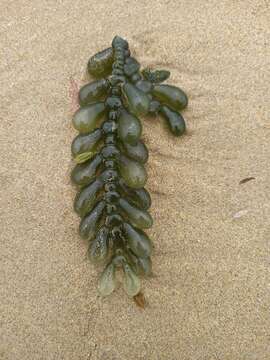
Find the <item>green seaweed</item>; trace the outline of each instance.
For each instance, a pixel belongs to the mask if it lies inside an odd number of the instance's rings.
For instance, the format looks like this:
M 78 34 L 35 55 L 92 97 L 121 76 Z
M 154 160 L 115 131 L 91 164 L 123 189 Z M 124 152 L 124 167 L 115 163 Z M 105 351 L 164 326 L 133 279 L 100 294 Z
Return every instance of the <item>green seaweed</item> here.
M 154 70 L 147 68 L 141 71 L 139 61 L 131 57 L 128 42 L 117 35 L 112 42 L 112 46 L 96 54 L 89 59 L 87 67 L 90 75 L 97 79 L 85 85 L 80 89 L 79 96 L 80 109 L 73 115 L 73 126 L 80 133 L 72 142 L 71 150 L 74 160 L 77 164 L 72 171 L 71 180 L 80 188 L 74 203 L 74 209 L 81 218 L 79 230 L 80 236 L 89 242 L 88 256 L 95 263 L 105 263 L 105 268 L 99 279 L 98 288 L 101 295 L 106 296 L 112 293 L 116 287 L 116 272 L 118 268 L 122 269 L 124 289 L 129 296 L 135 296 L 140 292 L 141 284 L 139 276 L 151 276 L 152 263 L 151 259 L 152 243 L 145 230 L 152 226 L 153 220 L 149 212 L 151 197 L 144 187 L 147 180 L 145 165 L 148 159 L 148 150 L 141 139 L 142 127 L 139 117 L 145 115 L 161 115 L 173 135 L 178 136 L 183 134 L 186 128 L 184 119 L 179 112 L 187 106 L 188 100 L 184 91 L 172 85 L 160 84 L 170 77 L 170 72 L 166 70 Z

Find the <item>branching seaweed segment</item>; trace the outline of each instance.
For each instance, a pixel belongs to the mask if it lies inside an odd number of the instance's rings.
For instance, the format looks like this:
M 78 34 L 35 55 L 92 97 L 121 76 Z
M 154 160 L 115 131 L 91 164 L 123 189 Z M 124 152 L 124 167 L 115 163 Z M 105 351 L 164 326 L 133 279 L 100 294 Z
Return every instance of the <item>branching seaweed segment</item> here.
M 74 203 L 74 210 L 82 217 L 79 230 L 81 237 L 89 241 L 88 255 L 92 261 L 105 264 L 105 268 L 100 276 L 98 288 L 101 295 L 106 296 L 112 293 L 116 286 L 116 268 L 123 269 L 123 283 L 126 293 L 130 296 L 136 296 L 140 291 L 140 275 L 151 275 L 151 260 L 152 242 L 143 230 L 152 227 L 153 221 L 148 211 L 152 201 L 148 192 L 144 187 L 147 179 L 144 166 L 148 158 L 148 151 L 144 143 L 140 140 L 142 128 L 139 116 L 160 114 L 164 118 L 173 134 L 179 136 L 185 132 L 185 122 L 179 111 L 187 106 L 187 97 L 182 90 L 174 86 L 161 84 L 171 74 L 164 70 L 153 71 L 149 69 L 140 70 L 140 64 L 131 56 L 127 41 L 116 35 L 111 47 L 102 51 L 91 57 L 88 63 L 88 74 L 98 79 L 80 88 L 79 96 L 80 108 L 73 116 L 73 126 L 80 134 L 72 141 L 72 155 L 77 164 L 71 174 L 72 181 L 80 188 Z

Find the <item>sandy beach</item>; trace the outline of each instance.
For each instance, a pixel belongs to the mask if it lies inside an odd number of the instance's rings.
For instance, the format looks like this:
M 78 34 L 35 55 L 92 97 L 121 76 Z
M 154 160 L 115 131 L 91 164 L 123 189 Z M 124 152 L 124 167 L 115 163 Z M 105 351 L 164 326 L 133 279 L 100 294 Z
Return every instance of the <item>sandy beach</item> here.
M 1 45 L 0 198 L 1 257 L 0 274 L 0 360 L 268 360 L 270 351 L 270 249 L 270 137 L 269 104 L 270 59 L 269 2 L 262 0 L 224 0 L 110 1 L 65 0 L 61 1 L 1 0 L 0 41 Z M 87 81 L 85 70 L 89 57 L 110 45 L 116 34 L 128 39 L 132 53 L 143 66 L 172 71 L 168 83 L 184 88 L 189 97 L 189 106 L 183 113 L 187 123 L 187 135 L 177 139 L 167 132 L 161 119 L 143 118 L 143 137 L 149 149 L 147 188 L 151 194 L 154 225 L 148 232 L 155 246 L 152 258 L 154 277 L 143 281 L 143 290 L 147 303 L 146 310 L 139 309 L 125 294 L 121 286 L 108 298 L 100 298 L 96 287 L 99 270 L 86 259 L 86 245 L 78 235 L 79 219 L 73 211 L 73 201 L 76 191 L 70 181 L 71 161 L 70 144 L 76 133 L 71 124 L 76 88 Z

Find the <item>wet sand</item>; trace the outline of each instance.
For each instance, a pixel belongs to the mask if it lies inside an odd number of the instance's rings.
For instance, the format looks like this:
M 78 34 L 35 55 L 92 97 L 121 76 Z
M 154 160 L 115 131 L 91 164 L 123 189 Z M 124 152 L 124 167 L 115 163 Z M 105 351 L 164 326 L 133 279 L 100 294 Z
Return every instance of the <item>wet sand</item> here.
M 269 57 L 269 7 L 266 1 L 198 1 L 111 1 L 13 1 L 1 0 L 1 118 L 0 125 L 1 159 L 0 180 L 1 274 L 1 300 L 0 359 L 7 360 L 127 360 L 269 360 L 270 343 L 269 286 L 270 193 Z M 155 222 L 149 233 L 155 245 L 153 256 L 154 277 L 143 282 L 143 289 L 148 305 L 143 312 L 124 293 L 121 287 L 109 298 L 103 299 L 97 294 L 96 283 L 99 271 L 85 259 L 86 245 L 77 234 L 79 220 L 71 208 L 75 190 L 68 179 L 71 167 L 70 144 L 76 133 L 71 126 L 71 115 L 77 83 L 85 82 L 85 65 L 90 56 L 109 45 L 115 34 L 128 38 L 132 52 L 144 67 L 166 68 L 172 72 L 169 83 L 182 87 L 189 96 L 190 104 L 183 114 L 187 122 L 188 132 L 183 138 L 175 138 L 166 131 L 161 120 L 145 119 L 143 136 L 149 148 L 150 156 L 147 168 L 149 176 L 147 187 L 153 199 L 151 211 Z M 247 176 L 255 179 L 240 184 Z

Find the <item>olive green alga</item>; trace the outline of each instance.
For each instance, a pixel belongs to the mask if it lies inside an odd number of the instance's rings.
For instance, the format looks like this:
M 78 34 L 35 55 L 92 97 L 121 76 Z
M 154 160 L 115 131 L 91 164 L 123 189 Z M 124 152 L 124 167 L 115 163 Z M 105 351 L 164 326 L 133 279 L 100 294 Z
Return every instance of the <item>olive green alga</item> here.
M 88 73 L 97 80 L 83 86 L 79 92 L 80 109 L 73 116 L 73 126 L 79 133 L 72 143 L 71 149 L 76 165 L 71 174 L 71 180 L 80 188 L 74 203 L 75 212 L 82 218 L 79 228 L 80 236 L 89 242 L 88 256 L 95 263 L 102 263 L 106 266 L 100 277 L 98 288 L 101 295 L 106 296 L 112 293 L 116 286 L 116 273 L 118 268 L 123 270 L 123 286 L 128 296 L 134 296 L 139 293 L 141 288 L 139 276 L 147 276 L 151 274 L 151 261 L 152 243 L 145 231 L 152 226 L 153 220 L 148 211 L 151 204 L 150 195 L 144 187 L 147 180 L 147 174 L 144 166 L 148 159 L 148 150 L 140 138 L 142 131 L 140 116 L 150 115 L 152 116 L 161 115 L 174 135 L 179 136 L 185 132 L 185 122 L 179 111 L 185 108 L 188 102 L 186 94 L 176 86 L 160 84 L 170 76 L 169 71 L 144 69 L 140 71 L 140 64 L 131 56 L 127 41 L 117 36 L 113 39 L 112 46 L 94 55 L 88 62 Z

